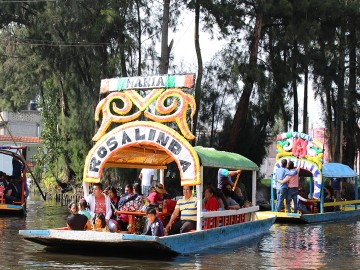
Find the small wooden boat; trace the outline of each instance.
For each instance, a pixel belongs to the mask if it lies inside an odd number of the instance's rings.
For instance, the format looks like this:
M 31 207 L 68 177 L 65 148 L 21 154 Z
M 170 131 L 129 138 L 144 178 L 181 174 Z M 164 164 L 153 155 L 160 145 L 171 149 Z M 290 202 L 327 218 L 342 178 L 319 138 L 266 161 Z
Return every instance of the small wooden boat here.
M 310 214 L 294 213 L 281 212 L 275 212 L 275 200 L 274 189 L 271 188 L 271 203 L 272 211 L 268 211 L 260 212 L 266 214 L 273 213 L 277 216 L 276 223 L 315 223 L 339 220 L 346 220 L 352 218 L 356 218 L 360 216 L 360 211 L 358 207 L 360 200 L 358 200 L 358 176 L 356 172 L 346 165 L 338 163 L 322 163 L 323 153 L 323 145 L 315 139 L 306 134 L 298 132 L 289 132 L 287 133 L 279 134 L 277 138 L 277 161 L 274 167 L 274 172 L 271 183 L 272 187 L 274 186 L 275 176 L 276 169 L 280 167 L 281 159 L 285 158 L 294 162 L 295 166 L 301 166 L 300 175 L 310 176 L 310 198 L 306 204 L 309 206 Z M 325 202 L 324 197 L 324 177 L 331 178 L 346 178 L 354 184 L 354 199 L 335 202 Z M 328 208 L 340 207 L 338 211 L 327 211 Z
M 87 231 L 78 232 L 60 229 L 38 230 L 25 230 L 20 232 L 24 239 L 44 245 L 54 247 L 58 249 L 73 249 L 77 251 L 89 248 L 96 252 L 113 247 L 120 253 L 132 250 L 145 250 L 149 252 L 167 252 L 175 254 L 185 254 L 232 242 L 240 242 L 245 239 L 267 232 L 275 220 L 275 215 L 271 214 L 260 217 L 256 214 L 260 207 L 256 206 L 234 210 L 206 212 L 202 208 L 203 180 L 203 167 L 209 167 L 248 171 L 252 172 L 251 200 L 255 203 L 257 165 L 248 159 L 238 154 L 200 147 L 194 147 L 187 141 L 195 138 L 191 133 L 186 122 L 186 112 L 190 107 L 192 116 L 196 107 L 194 98 L 190 95 L 183 92 L 181 88 L 193 88 L 194 74 L 177 76 L 173 75 L 155 76 L 151 77 L 119 78 L 102 81 L 101 92 L 105 93 L 112 92 L 107 97 L 101 100 L 96 110 L 96 120 L 102 111 L 102 123 L 99 130 L 93 139 L 96 143 L 90 151 L 86 159 L 84 170 L 84 191 L 86 196 L 89 192 L 89 184 L 99 182 L 104 168 L 152 168 L 160 170 L 160 182 L 164 185 L 164 171 L 170 163 L 175 162 L 180 172 L 181 186 L 196 186 L 197 206 L 197 227 L 195 231 L 181 234 L 161 237 L 146 236 L 129 233 L 103 233 Z M 173 121 L 177 123 L 181 133 L 161 123 Z M 144 88 L 152 90 L 145 97 L 141 97 L 135 90 Z M 157 112 L 164 115 L 157 115 L 152 113 L 147 109 L 154 100 Z M 118 99 L 123 100 L 124 107 L 119 110 L 114 102 Z M 110 124 L 128 122 L 106 132 Z M 163 105 L 166 98 L 172 98 L 173 102 L 166 109 Z M 131 115 L 127 115 L 133 104 L 140 110 Z M 141 115 L 153 121 L 135 121 Z
M 14 203 L 7 203 L 5 197 L 5 186 L 0 185 L 0 215 L 24 215 L 26 208 L 26 196 L 28 192 L 27 188 L 26 167 L 26 162 L 21 152 L 26 150 L 26 146 L 0 146 L 0 154 L 1 164 L 0 171 L 7 173 L 9 175 L 17 176 L 20 182 L 21 183 L 17 186 L 19 190 L 20 196 L 16 197 Z

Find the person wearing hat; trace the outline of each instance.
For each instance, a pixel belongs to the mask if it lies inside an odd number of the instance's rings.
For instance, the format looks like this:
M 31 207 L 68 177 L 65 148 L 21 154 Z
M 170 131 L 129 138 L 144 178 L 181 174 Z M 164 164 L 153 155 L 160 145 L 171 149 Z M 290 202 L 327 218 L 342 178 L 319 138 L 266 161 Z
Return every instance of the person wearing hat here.
M 164 197 L 165 194 L 167 193 L 163 185 L 164 184 L 158 183 L 155 188 L 155 191 L 150 193 L 148 197 L 147 197 L 150 203 L 152 203 L 156 204 L 160 201 L 163 201 Z

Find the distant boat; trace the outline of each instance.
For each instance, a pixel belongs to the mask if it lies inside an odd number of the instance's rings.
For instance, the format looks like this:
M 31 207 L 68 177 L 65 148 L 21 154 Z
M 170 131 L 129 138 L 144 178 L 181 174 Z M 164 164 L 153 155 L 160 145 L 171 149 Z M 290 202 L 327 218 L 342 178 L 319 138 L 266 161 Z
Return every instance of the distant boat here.
M 26 208 L 26 198 L 28 193 L 26 173 L 26 162 L 21 153 L 28 146 L 0 146 L 0 171 L 4 172 L 19 179 L 18 191 L 18 195 L 13 202 L 9 202 L 5 197 L 5 185 L 0 185 L 0 215 L 24 215 Z
M 315 223 L 349 219 L 360 217 L 358 194 L 358 176 L 356 172 L 346 165 L 338 163 L 322 163 L 323 153 L 323 147 L 321 143 L 317 141 L 309 135 L 298 132 L 288 132 L 277 135 L 277 152 L 276 163 L 274 167 L 274 171 L 271 183 L 271 205 L 272 211 L 265 211 L 260 213 L 265 214 L 273 213 L 277 216 L 276 223 Z M 275 212 L 275 191 L 273 187 L 275 186 L 275 175 L 276 169 L 280 167 L 280 163 L 283 158 L 293 161 L 296 167 L 300 166 L 300 176 L 305 176 L 310 177 L 310 198 L 306 203 L 311 214 L 295 213 L 279 212 Z M 336 202 L 325 202 L 324 195 L 324 177 L 331 178 L 348 178 L 354 186 L 354 198 L 351 200 L 347 200 Z M 334 207 L 339 207 L 338 211 L 333 211 Z

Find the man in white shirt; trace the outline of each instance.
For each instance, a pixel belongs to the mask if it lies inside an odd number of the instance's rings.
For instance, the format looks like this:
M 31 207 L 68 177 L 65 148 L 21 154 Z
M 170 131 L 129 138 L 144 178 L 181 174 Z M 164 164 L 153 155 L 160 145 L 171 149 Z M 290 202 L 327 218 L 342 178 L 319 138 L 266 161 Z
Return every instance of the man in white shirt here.
M 142 169 L 140 173 L 139 178 L 141 180 L 142 194 L 148 197 L 151 186 L 151 184 L 152 182 L 154 177 L 155 171 L 154 169 L 144 169 L 146 168 Z

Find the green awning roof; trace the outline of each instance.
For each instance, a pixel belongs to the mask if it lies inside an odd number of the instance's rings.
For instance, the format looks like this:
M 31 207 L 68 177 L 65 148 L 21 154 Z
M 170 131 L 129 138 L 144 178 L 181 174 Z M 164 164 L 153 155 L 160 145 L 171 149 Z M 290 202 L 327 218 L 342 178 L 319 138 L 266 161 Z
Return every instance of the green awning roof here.
M 194 148 L 198 155 L 200 159 L 202 166 L 207 167 L 223 168 L 228 169 L 245 170 L 258 171 L 259 167 L 253 162 L 245 157 L 235 153 L 228 152 L 215 150 L 214 148 L 206 148 L 199 146 L 194 147 Z

